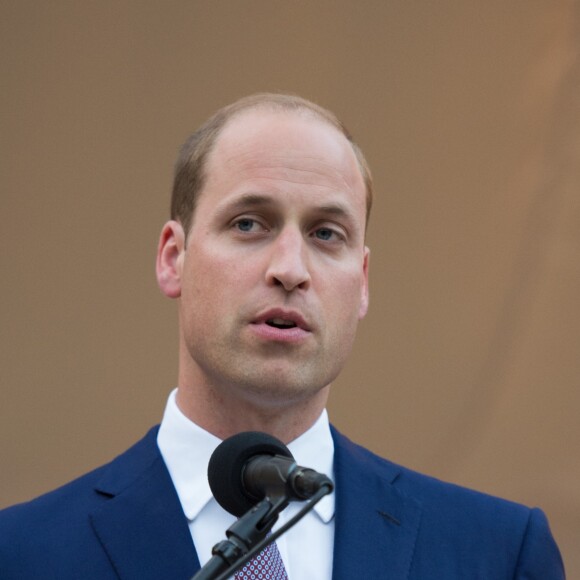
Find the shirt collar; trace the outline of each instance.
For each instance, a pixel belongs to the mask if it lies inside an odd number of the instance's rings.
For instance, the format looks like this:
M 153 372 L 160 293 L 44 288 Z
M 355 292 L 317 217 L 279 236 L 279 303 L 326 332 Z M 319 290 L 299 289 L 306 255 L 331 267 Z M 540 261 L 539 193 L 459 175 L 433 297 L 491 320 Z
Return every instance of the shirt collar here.
M 203 429 L 186 417 L 176 405 L 176 388 L 169 397 L 160 427 L 157 442 L 177 493 L 184 512 L 189 521 L 193 521 L 204 507 L 213 499 L 207 478 L 207 468 L 211 455 L 221 440 Z M 287 446 L 298 464 L 326 474 L 333 480 L 333 470 L 334 448 L 327 412 L 323 410 L 322 414 L 311 428 Z M 328 524 L 334 514 L 334 493 L 325 497 L 313 508 L 321 520 Z

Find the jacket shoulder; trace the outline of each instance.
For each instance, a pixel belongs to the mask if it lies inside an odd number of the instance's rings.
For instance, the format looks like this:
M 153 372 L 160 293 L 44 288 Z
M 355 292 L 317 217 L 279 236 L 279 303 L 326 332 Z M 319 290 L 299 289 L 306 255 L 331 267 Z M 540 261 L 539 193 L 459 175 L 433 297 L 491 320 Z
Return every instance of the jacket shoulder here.
M 145 472 L 157 460 L 162 460 L 156 445 L 157 428 L 153 428 L 145 437 L 129 449 L 108 463 L 91 471 L 56 489 L 29 501 L 0 510 L 0 577 L 26 577 L 25 566 L 44 557 L 62 562 L 72 557 L 72 546 L 83 545 L 89 546 L 95 543 L 89 515 L 95 511 L 114 494 L 129 486 Z M 97 559 L 102 556 L 99 550 Z
M 359 472 L 358 481 L 371 481 L 376 476 L 385 484 L 382 488 L 376 487 L 371 493 L 383 493 L 400 498 L 401 504 L 408 500 L 418 506 L 421 512 L 414 562 L 414 578 L 431 577 L 435 570 L 479 570 L 481 577 L 501 577 L 496 573 L 499 567 L 505 573 L 505 577 L 550 580 L 564 578 L 562 560 L 545 515 L 541 510 L 441 480 L 394 463 L 352 442 L 333 429 L 337 476 L 344 481 L 349 471 Z
M 439 479 L 435 477 L 419 472 L 386 459 L 367 449 L 353 442 L 333 428 L 333 436 L 337 450 L 338 468 L 340 469 L 347 460 L 358 464 L 358 468 L 374 472 L 389 483 L 397 488 L 399 492 L 415 499 L 425 508 L 430 506 L 435 509 L 449 513 L 449 510 L 460 510 L 463 514 L 465 509 L 480 510 L 497 509 L 501 511 L 506 511 L 517 517 L 527 518 L 529 513 L 530 509 L 524 505 Z
M 108 488 L 113 486 L 115 494 L 122 491 L 122 487 L 130 485 L 146 467 L 160 457 L 156 444 L 156 435 L 159 427 L 154 427 L 139 441 L 111 461 L 53 490 L 31 500 L 0 510 L 0 527 L 13 519 L 20 520 L 29 516 L 32 520 L 44 517 L 48 513 L 59 510 L 65 506 L 68 513 L 74 512 L 76 508 L 83 507 L 85 512 L 87 505 L 92 503 L 89 498 L 93 498 L 96 492 L 102 491 L 104 496 L 109 495 Z

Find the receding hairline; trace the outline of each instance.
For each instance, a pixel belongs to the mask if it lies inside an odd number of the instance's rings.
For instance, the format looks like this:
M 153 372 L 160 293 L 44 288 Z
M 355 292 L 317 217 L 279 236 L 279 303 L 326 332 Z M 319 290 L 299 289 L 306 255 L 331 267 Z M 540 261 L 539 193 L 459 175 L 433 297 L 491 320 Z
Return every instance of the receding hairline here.
M 361 150 L 346 127 L 335 114 L 311 101 L 295 95 L 272 93 L 256 93 L 242 98 L 220 109 L 204 122 L 188 139 L 182 147 L 176 165 L 171 207 L 171 217 L 181 222 L 187 234 L 192 223 L 197 200 L 203 189 L 207 176 L 208 160 L 216 146 L 222 133 L 230 124 L 246 114 L 256 111 L 267 111 L 293 114 L 319 121 L 333 128 L 347 140 L 353 151 L 364 184 L 366 196 L 366 220 L 368 224 L 373 195 L 373 187 L 370 169 Z
M 366 189 L 367 185 L 365 173 L 370 173 L 368 166 L 363 156 L 363 164 L 359 158 L 359 153 L 362 158 L 362 152 L 355 142 L 349 131 L 336 115 L 330 111 L 308 100 L 298 96 L 273 93 L 258 93 L 240 99 L 218 111 L 215 116 L 223 112 L 224 119 L 214 133 L 205 154 L 202 171 L 207 178 L 205 171 L 208 165 L 209 157 L 216 148 L 224 131 L 230 128 L 232 124 L 249 114 L 262 111 L 287 115 L 296 115 L 303 118 L 318 121 L 333 129 L 347 141 L 352 149 Z
M 209 120 L 215 117 L 222 116 L 224 120 L 220 125 L 220 131 L 224 129 L 231 121 L 246 112 L 262 109 L 276 111 L 295 112 L 299 114 L 304 114 L 324 120 L 339 130 L 350 142 L 352 138 L 349 132 L 337 116 L 329 110 L 317 104 L 302 97 L 296 95 L 277 93 L 256 93 L 239 99 L 231 104 L 225 106 L 216 112 Z

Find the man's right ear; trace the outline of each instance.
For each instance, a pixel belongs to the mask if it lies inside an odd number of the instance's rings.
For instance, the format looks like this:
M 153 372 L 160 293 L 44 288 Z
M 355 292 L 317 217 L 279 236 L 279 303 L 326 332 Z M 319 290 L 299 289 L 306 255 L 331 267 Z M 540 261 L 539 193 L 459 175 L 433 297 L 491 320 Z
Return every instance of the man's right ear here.
M 181 296 L 181 279 L 185 246 L 185 234 L 182 226 L 178 221 L 171 220 L 164 225 L 160 236 L 157 253 L 156 266 L 156 274 L 159 287 L 164 295 L 171 298 L 177 298 Z

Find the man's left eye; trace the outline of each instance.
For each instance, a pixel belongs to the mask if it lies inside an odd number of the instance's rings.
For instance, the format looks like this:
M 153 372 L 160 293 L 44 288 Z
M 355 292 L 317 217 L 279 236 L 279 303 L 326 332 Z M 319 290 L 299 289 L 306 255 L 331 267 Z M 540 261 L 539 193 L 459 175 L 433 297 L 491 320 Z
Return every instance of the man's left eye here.
M 319 239 L 324 241 L 328 241 L 332 239 L 337 236 L 336 232 L 329 228 L 320 228 L 315 231 L 315 236 Z
M 248 218 L 242 218 L 236 222 L 236 226 L 240 231 L 249 232 L 253 230 L 256 223 L 255 220 Z

